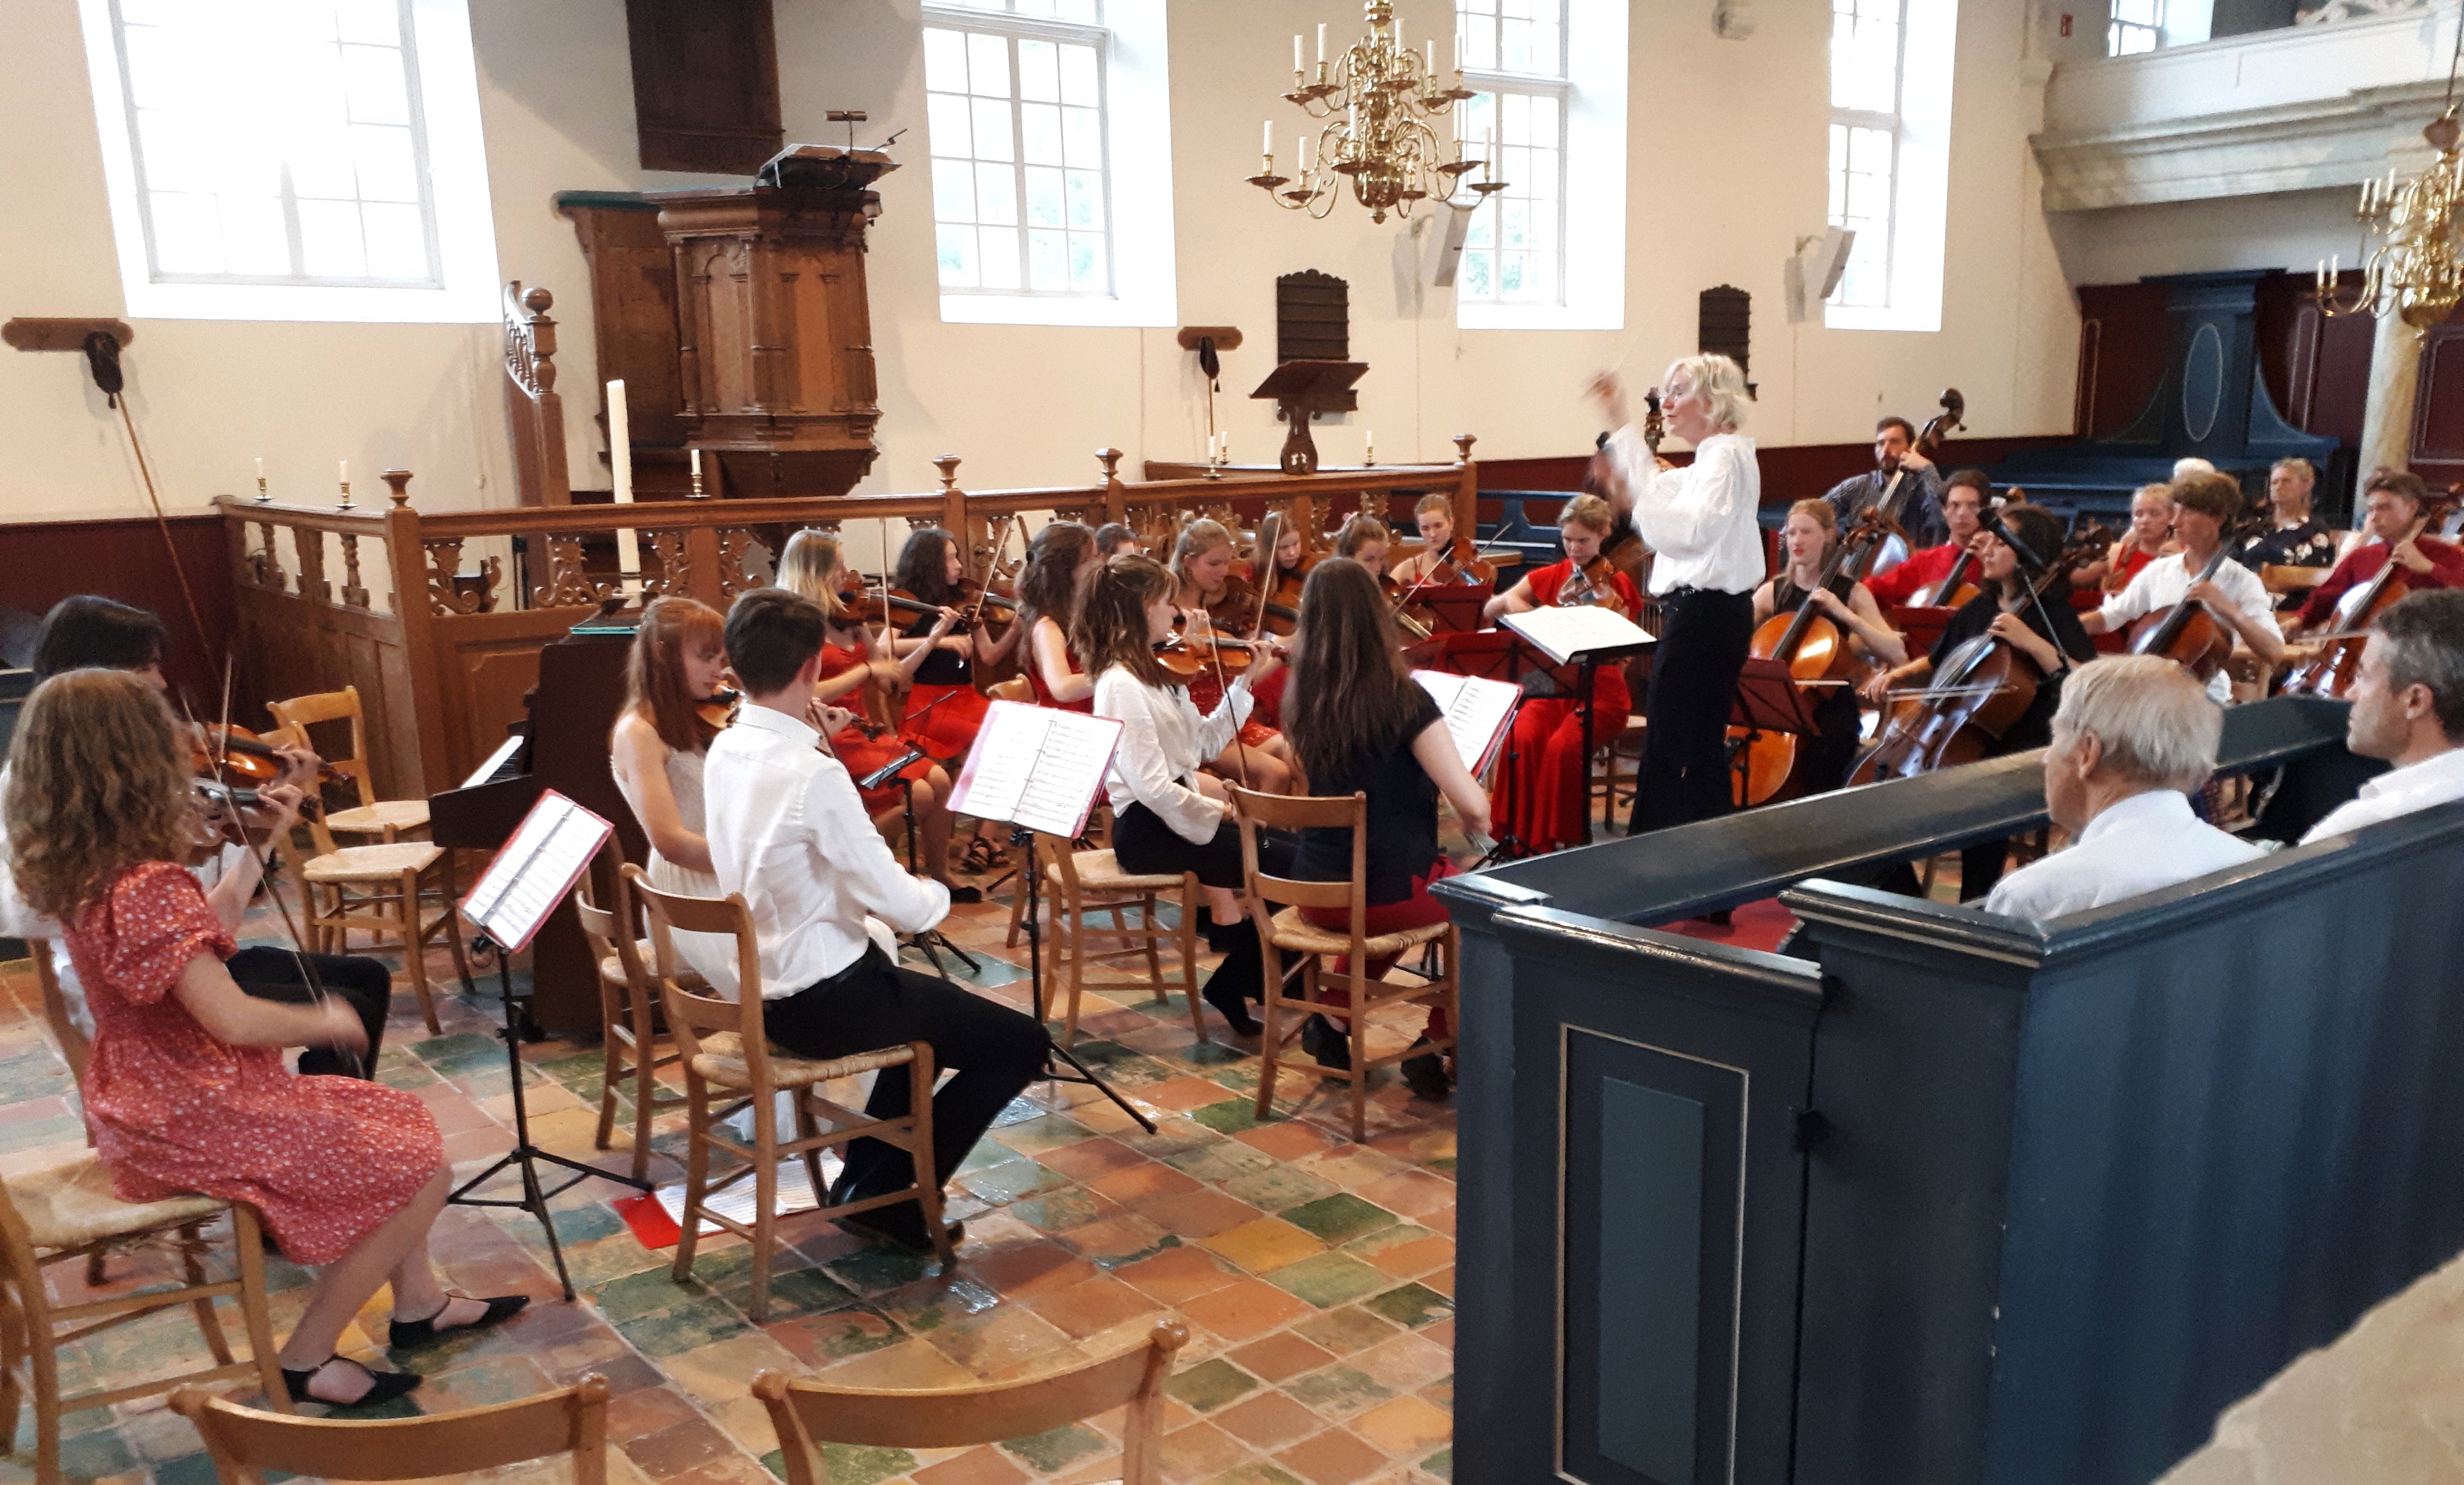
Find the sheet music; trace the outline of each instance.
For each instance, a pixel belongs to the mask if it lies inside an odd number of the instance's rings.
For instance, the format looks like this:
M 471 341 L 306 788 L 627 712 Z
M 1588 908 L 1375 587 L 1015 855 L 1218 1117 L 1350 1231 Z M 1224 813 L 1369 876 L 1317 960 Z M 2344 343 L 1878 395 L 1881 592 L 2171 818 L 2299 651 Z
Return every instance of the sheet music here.
M 1082 832 L 1122 731 L 1118 721 L 1020 703 L 993 702 L 952 797 L 952 809 L 984 819 L 1019 824 L 1047 834 L 1072 839 Z
M 1514 709 L 1522 697 L 1521 688 L 1513 683 L 1418 668 L 1411 675 L 1437 702 L 1464 766 L 1476 777 L 1484 774 L 1507 732 Z
M 581 876 L 613 828 L 609 821 L 550 789 L 538 801 L 461 904 L 462 914 L 509 953 L 524 949 Z
M 1628 619 L 1602 605 L 1545 606 L 1500 616 L 1500 623 L 1542 650 L 1555 664 L 1565 664 L 1593 651 L 1646 647 L 1657 643 L 1654 637 Z

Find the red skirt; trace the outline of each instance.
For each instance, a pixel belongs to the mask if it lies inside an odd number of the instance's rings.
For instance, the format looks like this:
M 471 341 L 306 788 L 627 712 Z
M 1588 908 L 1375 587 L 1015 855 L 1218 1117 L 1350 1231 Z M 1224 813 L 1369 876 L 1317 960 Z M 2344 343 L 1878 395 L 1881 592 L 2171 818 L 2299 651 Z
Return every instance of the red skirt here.
M 1426 875 L 1414 878 L 1412 895 L 1397 902 L 1366 906 L 1363 933 L 1370 937 L 1450 921 L 1449 911 L 1428 892 L 1429 883 L 1458 874 L 1452 861 L 1441 856 L 1433 862 Z M 1351 928 L 1348 907 L 1300 907 L 1301 916 L 1316 926 L 1341 934 Z M 1431 1006 L 1423 1034 L 1434 1040 L 1448 1036 L 1448 1024 L 1443 1007 Z M 1349 990 L 1321 980 L 1322 996 L 1331 1004 L 1349 1004 Z M 1395 960 L 1373 960 L 1367 971 L 1372 978 L 1382 978 Z M 1348 955 L 1337 956 L 1331 967 L 1333 974 L 1349 973 Z
M 1523 701 L 1495 764 L 1491 783 L 1492 811 L 1499 823 L 1530 852 L 1549 852 L 1579 843 L 1589 807 L 1587 760 L 1582 756 L 1582 716 L 1573 699 L 1536 698 Z M 1620 669 L 1609 666 L 1596 672 L 1592 723 L 1592 742 L 1595 748 L 1620 735 L 1630 713 L 1630 698 Z
M 894 733 L 870 738 L 858 728 L 846 728 L 830 739 L 831 750 L 853 777 L 861 779 L 910 751 L 906 742 Z M 931 757 L 919 758 L 899 771 L 890 781 L 871 789 L 859 788 L 859 795 L 868 816 L 875 816 L 904 803 L 904 793 L 898 780 L 916 781 L 927 777 L 936 765 Z
M 989 708 L 989 700 L 970 685 L 916 685 L 912 688 L 903 719 L 905 735 L 926 746 L 934 755 L 946 761 L 965 753 L 973 744 Z

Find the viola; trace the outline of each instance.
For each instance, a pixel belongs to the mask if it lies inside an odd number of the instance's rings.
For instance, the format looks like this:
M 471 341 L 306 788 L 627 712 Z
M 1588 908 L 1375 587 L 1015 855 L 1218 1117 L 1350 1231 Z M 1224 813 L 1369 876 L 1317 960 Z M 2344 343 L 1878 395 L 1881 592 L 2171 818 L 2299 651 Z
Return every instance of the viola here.
M 2147 615 L 2133 625 L 2128 645 L 2129 653 L 2163 655 L 2180 662 L 2204 683 L 2222 667 L 2233 647 L 2234 631 L 2198 601 L 2186 601 Z M 2210 581 L 2229 557 L 2229 543 L 2220 540 L 2217 550 L 2192 582 Z
M 1866 519 L 1830 553 L 1814 586 L 1792 614 L 1776 614 L 1757 628 L 1749 645 L 1751 656 L 1782 661 L 1797 684 L 1845 680 L 1855 654 L 1843 626 L 1826 612 L 1812 595 L 1829 587 L 1861 554 L 1880 544 L 1885 529 L 1878 519 Z M 1798 752 L 1795 734 L 1731 727 L 1727 733 L 1747 750 L 1747 765 L 1735 787 L 1740 807 L 1763 804 L 1781 793 L 1793 776 Z
M 2387 557 L 2369 582 L 2350 588 L 2337 603 L 2334 628 L 2321 638 L 2321 649 L 2295 666 L 2283 682 L 2282 692 L 2342 699 L 2347 696 L 2357 673 L 2367 632 L 2377 617 L 2409 592 L 2406 568 L 2394 558 L 2393 547 L 2419 537 L 2431 522 L 2425 514 L 2400 541 L 2390 544 Z

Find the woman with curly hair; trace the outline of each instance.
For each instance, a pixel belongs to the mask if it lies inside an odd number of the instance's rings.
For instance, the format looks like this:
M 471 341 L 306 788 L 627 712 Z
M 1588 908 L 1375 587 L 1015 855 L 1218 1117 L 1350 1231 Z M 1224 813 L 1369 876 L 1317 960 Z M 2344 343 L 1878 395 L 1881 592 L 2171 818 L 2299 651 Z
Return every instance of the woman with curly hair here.
M 144 1203 L 193 1192 L 252 1205 L 293 1260 L 322 1267 L 279 1360 L 292 1399 L 347 1405 L 383 1403 L 418 1386 L 417 1374 L 376 1372 L 336 1354 L 343 1329 L 382 1284 L 393 1286 L 392 1348 L 409 1348 L 512 1316 L 528 1301 L 520 1296 L 477 1300 L 446 1293 L 428 1256 L 428 1234 L 451 1184 L 437 1125 L 418 1098 L 376 1082 L 288 1072 L 279 1049 L 309 1044 L 364 1047 L 361 1017 L 338 999 L 299 1007 L 247 997 L 224 967 L 234 941 L 181 862 L 190 841 L 193 809 L 189 769 L 164 700 L 137 674 L 87 668 L 52 677 L 33 691 L 12 736 L 5 808 L 13 878 L 30 907 L 59 920 L 97 1026 L 81 1091 L 90 1134 L 120 1200 Z

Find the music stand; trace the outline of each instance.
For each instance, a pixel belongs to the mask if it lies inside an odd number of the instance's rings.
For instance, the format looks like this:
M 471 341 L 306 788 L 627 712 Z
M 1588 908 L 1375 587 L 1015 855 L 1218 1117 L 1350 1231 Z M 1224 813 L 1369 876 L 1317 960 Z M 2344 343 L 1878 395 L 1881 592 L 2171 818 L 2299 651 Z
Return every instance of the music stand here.
M 1366 363 L 1315 360 L 1295 360 L 1282 362 L 1250 395 L 1252 399 L 1272 400 L 1278 404 L 1278 416 L 1287 423 L 1287 433 L 1279 456 L 1281 473 L 1288 475 L 1315 474 L 1319 467 L 1318 454 L 1309 426 L 1320 410 L 1347 410 L 1352 406 L 1351 388 L 1369 368 Z
M 1501 623 L 1557 666 L 1573 664 L 1578 666 L 1575 698 L 1580 718 L 1581 844 L 1592 843 L 1590 773 L 1595 723 L 1594 699 L 1595 676 L 1599 666 L 1655 651 L 1659 639 L 1612 610 L 1591 604 L 1563 607 L 1546 606 L 1501 616 Z
M 1470 584 L 1431 585 L 1408 589 L 1407 605 L 1425 608 L 1440 621 L 1434 633 L 1469 633 L 1481 631 L 1485 623 L 1484 610 L 1487 601 L 1495 596 L 1492 590 Z
M 950 800 L 951 809 L 1011 827 L 1008 843 L 1025 854 L 1019 873 L 1024 878 L 1027 902 L 1022 921 L 1029 945 L 1031 1003 L 1038 1027 L 1045 1025 L 1046 1001 L 1041 956 L 1040 886 L 1043 871 L 1035 857 L 1034 839 L 1039 831 L 1070 841 L 1082 835 L 1122 729 L 1118 721 L 1006 701 L 993 702 Z M 1151 1134 L 1157 1130 L 1152 1119 L 1126 1100 L 1074 1053 L 1048 1038 L 1042 1081 L 1074 1082 L 1094 1087 Z M 1073 1071 L 1064 1074 L 1053 1065 L 1056 1057 Z
M 872 790 L 893 781 L 900 785 L 906 836 L 907 863 L 910 875 L 920 874 L 918 854 L 920 835 L 913 810 L 912 780 L 900 776 L 906 768 L 932 755 L 911 742 L 900 755 L 853 781 L 860 792 Z M 937 929 L 928 928 L 907 936 L 907 941 L 923 952 L 938 973 L 945 973 L 937 950 L 946 949 L 961 962 L 971 975 L 980 970 L 979 962 L 956 945 Z
M 543 1229 L 565 1301 L 576 1298 L 547 1201 L 587 1178 L 604 1178 L 649 1191 L 651 1183 L 560 1156 L 536 1147 L 529 1137 L 519 1030 L 524 1015 L 511 978 L 510 958 L 529 946 L 552 912 L 563 903 L 615 828 L 609 821 L 553 790 L 546 790 L 496 854 L 458 908 L 479 931 L 473 944 L 495 950 L 506 1019 L 500 1034 L 507 1050 L 517 1140 L 514 1149 L 448 1194 L 449 1205 L 518 1208 L 535 1215 Z M 477 1197 L 470 1194 L 509 1167 L 519 1168 L 522 1191 L 520 1199 Z M 577 1172 L 553 1190 L 543 1188 L 536 1166 L 543 1161 Z
M 1731 743 L 1732 771 L 1739 775 L 1738 795 L 1745 794 L 1751 741 L 1765 733 L 1814 735 L 1820 730 L 1806 690 L 1797 685 L 1785 663 L 1771 657 L 1749 657 L 1740 671 L 1734 694 L 1729 726 L 1746 728 L 1746 735 Z

